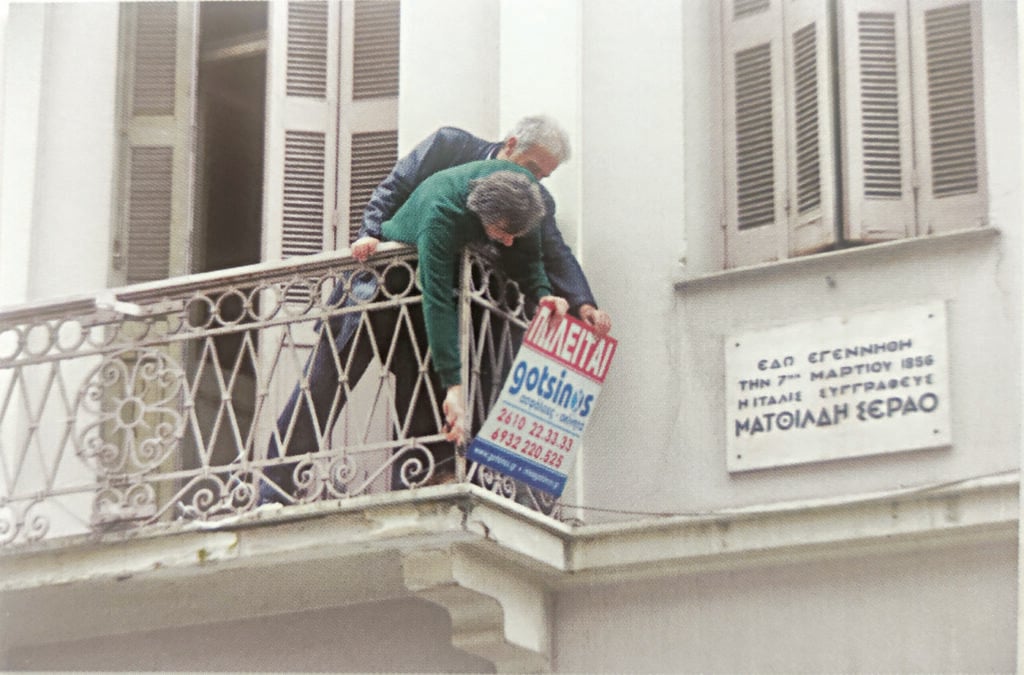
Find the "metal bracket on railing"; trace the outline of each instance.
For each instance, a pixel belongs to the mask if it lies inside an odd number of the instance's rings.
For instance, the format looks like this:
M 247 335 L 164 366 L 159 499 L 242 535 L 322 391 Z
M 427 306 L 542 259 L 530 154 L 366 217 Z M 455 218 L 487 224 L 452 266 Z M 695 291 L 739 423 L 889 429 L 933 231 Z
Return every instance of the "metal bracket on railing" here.
M 118 300 L 112 292 L 104 292 L 97 295 L 94 300 L 96 309 L 113 311 L 123 315 L 138 317 L 142 316 L 146 313 L 141 306 L 135 303 L 131 303 Z

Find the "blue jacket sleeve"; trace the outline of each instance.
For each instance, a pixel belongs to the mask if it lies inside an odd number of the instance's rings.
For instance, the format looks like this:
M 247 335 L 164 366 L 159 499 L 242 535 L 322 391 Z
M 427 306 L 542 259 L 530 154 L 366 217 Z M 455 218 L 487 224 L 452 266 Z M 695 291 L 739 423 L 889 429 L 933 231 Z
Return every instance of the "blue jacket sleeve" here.
M 452 127 L 443 127 L 423 140 L 407 155 L 399 160 L 389 174 L 374 191 L 364 211 L 359 236 L 371 236 L 381 238 L 381 225 L 395 214 L 421 182 L 438 171 L 486 157 L 486 153 L 493 145 L 462 130 Z
M 532 301 L 553 293 L 552 287 L 544 268 L 541 241 L 541 233 L 537 229 L 524 236 L 517 238 L 512 247 L 502 248 L 495 246 L 493 250 L 498 251 L 501 261 L 501 267 L 510 279 L 514 280 L 526 297 Z
M 576 315 L 580 306 L 584 304 L 597 305 L 587 280 L 578 262 L 563 238 L 555 222 L 555 203 L 549 192 L 542 187 L 542 193 L 547 211 L 540 226 L 541 234 L 544 268 L 555 295 L 562 297 L 568 301 L 571 311 Z

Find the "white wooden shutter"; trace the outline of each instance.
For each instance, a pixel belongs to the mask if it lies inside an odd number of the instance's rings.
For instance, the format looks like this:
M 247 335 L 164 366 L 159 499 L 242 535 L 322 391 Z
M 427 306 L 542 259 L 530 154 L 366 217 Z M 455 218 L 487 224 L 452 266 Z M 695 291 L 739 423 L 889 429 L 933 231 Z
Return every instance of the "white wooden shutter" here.
M 830 248 L 837 240 L 836 207 L 836 165 L 835 98 L 833 81 L 832 26 L 828 3 L 817 0 L 787 0 L 784 10 L 788 82 L 786 104 L 788 112 L 789 137 L 788 150 L 789 189 L 788 200 L 789 238 L 788 254 L 793 257 Z
M 782 0 L 728 0 L 723 7 L 724 54 L 723 58 L 726 186 L 726 267 L 734 267 L 785 258 L 787 254 L 786 209 L 787 181 L 785 140 L 786 120 L 784 105 L 783 29 Z
M 397 131 L 388 131 L 357 133 L 351 135 L 351 150 L 349 168 L 348 205 L 349 238 L 352 242 L 357 238 L 361 223 L 363 212 L 373 191 L 393 167 L 397 158 Z
M 919 208 L 919 222 L 922 235 L 984 225 L 986 221 L 987 190 L 984 167 L 984 138 L 982 125 L 981 34 L 980 2 L 940 0 L 913 0 L 910 4 L 911 37 L 913 48 L 913 84 L 917 138 L 916 152 L 921 184 Z
M 400 21 L 401 6 L 399 0 L 357 0 L 353 5 L 354 16 L 353 21 L 352 98 L 356 100 L 379 98 L 394 98 L 398 96 L 399 78 Z
M 905 2 L 890 0 L 845 0 L 840 3 L 839 46 L 840 117 L 843 131 L 844 238 L 851 242 L 876 242 L 912 236 L 915 232 L 915 211 L 912 109 L 911 104 L 909 32 Z
M 354 240 L 359 230 L 363 211 L 373 190 L 390 171 L 397 158 L 397 134 L 401 3 L 397 0 L 351 0 L 343 3 L 342 29 L 343 35 L 340 137 L 339 142 L 339 211 L 348 214 L 348 239 Z
M 197 5 L 187 2 L 148 2 L 122 4 L 122 97 L 120 102 L 122 119 L 121 176 L 118 201 L 122 209 L 119 226 L 114 238 L 111 281 L 114 285 L 145 282 L 189 273 L 188 242 L 191 228 L 192 132 L 196 54 L 196 29 Z
M 289 0 L 269 3 L 267 69 L 267 99 L 264 198 L 264 259 L 279 259 L 322 252 L 334 247 L 335 174 L 337 139 L 339 35 L 339 5 L 335 2 Z

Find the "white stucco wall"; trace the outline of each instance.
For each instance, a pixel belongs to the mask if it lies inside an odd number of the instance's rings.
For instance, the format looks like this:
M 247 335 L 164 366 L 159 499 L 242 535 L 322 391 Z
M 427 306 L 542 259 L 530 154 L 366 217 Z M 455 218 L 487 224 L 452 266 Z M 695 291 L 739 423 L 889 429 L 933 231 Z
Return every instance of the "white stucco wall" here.
M 683 364 L 678 359 L 673 319 L 677 300 L 670 288 L 684 247 L 684 211 L 688 190 L 684 183 L 684 82 L 682 70 L 684 15 L 695 8 L 670 0 L 632 4 L 626 12 L 619 1 L 585 2 L 582 23 L 582 139 L 579 160 L 582 165 L 582 234 L 586 272 L 599 303 L 611 314 L 619 348 L 584 441 L 584 489 L 589 505 L 636 508 L 652 503 L 651 495 L 678 491 L 678 473 L 666 471 L 678 453 L 671 440 Z
M 612 509 L 684 513 L 741 505 L 871 492 L 1015 470 L 1018 464 L 1019 366 L 1020 249 L 1020 140 L 1017 78 L 1014 4 L 984 3 L 987 170 L 990 182 L 990 217 L 998 236 L 890 251 L 869 248 L 832 256 L 811 256 L 796 264 L 770 266 L 759 273 L 721 277 L 673 289 L 673 279 L 720 271 L 722 258 L 718 51 L 714 3 L 644 3 L 623 14 L 619 3 L 586 2 L 582 20 L 583 232 L 586 268 L 599 299 L 614 315 L 620 348 L 586 438 L 583 479 L 587 505 Z M 725 465 L 724 336 L 745 330 L 935 300 L 948 302 L 954 447 L 945 449 L 806 465 L 731 475 Z
M 572 249 L 582 264 L 586 266 L 587 245 L 584 240 L 581 155 L 583 144 L 581 97 L 582 83 L 580 68 L 582 59 L 581 24 L 582 9 L 577 0 L 502 0 L 500 28 L 500 114 L 502 137 L 510 131 L 518 120 L 527 115 L 545 114 L 555 118 L 569 136 L 572 152 L 570 158 L 542 182 L 556 200 L 556 221 L 565 241 Z M 574 467 L 564 495 L 567 502 L 576 503 L 583 501 L 586 484 L 582 479 L 585 461 L 581 453 Z
M 635 584 L 580 588 L 559 595 L 556 603 L 554 671 L 559 672 L 690 672 L 713 673 L 816 672 L 824 673 L 909 672 L 1013 672 L 1016 607 L 1015 566 L 1016 548 L 1009 544 L 941 549 L 709 573 Z
M 27 263 L 30 251 L 33 216 L 33 199 L 36 178 L 35 163 L 38 135 L 43 59 L 43 43 L 46 9 L 42 4 L 18 4 L 12 9 L 6 2 L 1 10 L 5 13 L 2 68 L 3 90 L 0 99 L 0 306 L 24 302 L 27 298 L 29 271 Z
M 457 126 L 485 138 L 499 138 L 502 132 L 499 126 L 499 0 L 438 0 L 430 2 L 407 2 L 402 5 L 399 122 L 399 155 L 404 155 L 421 140 L 441 126 Z
M 115 103 L 117 63 L 118 3 L 11 4 L 4 58 L 3 163 L 0 210 L 3 285 L 0 303 L 9 304 L 101 289 L 107 285 L 112 189 L 116 146 Z
M 97 291 L 107 286 L 112 215 L 112 186 L 116 145 L 115 122 L 115 88 L 117 68 L 118 2 L 45 4 L 17 3 L 10 5 L 3 63 L 3 105 L 0 121 L 0 306 Z M 55 475 L 49 475 L 64 444 L 45 423 L 36 431 L 30 426 L 35 413 L 11 406 L 0 430 L 0 443 L 7 448 L 27 447 L 26 437 L 39 444 L 45 465 L 20 478 L 21 489 L 60 489 L 89 478 L 87 466 L 65 461 Z M 81 515 L 91 512 L 92 495 L 78 494 L 61 501 L 61 508 L 46 509 L 52 537 L 83 531 Z M 40 400 L 52 386 L 51 375 L 38 370 L 21 373 L 21 384 L 33 392 L 27 400 Z M 76 383 L 96 364 L 85 361 L 64 364 L 60 371 L 61 383 Z M 77 329 L 68 325 L 64 339 Z M 35 338 L 46 334 L 37 329 Z
M 239 672 L 493 672 L 492 664 L 450 646 L 451 621 L 442 608 L 421 600 L 395 600 L 284 615 L 263 619 L 245 619 L 224 623 L 204 624 L 201 616 L 196 617 L 197 625 L 176 629 L 92 639 L 13 650 L 3 667 L 18 670 L 78 671 L 83 670 L 171 671 L 194 672 L 225 670 Z M 249 596 L 251 603 L 259 604 L 259 588 L 251 588 Z
M 581 169 L 579 150 L 583 141 L 581 125 L 581 85 L 580 62 L 582 51 L 580 28 L 581 8 L 577 0 L 501 0 L 500 41 L 501 71 L 499 97 L 502 135 L 508 132 L 519 119 L 527 115 L 546 114 L 556 119 L 569 135 L 577 155 L 561 165 L 544 183 L 557 201 L 557 221 L 564 238 L 583 263 L 585 246 L 582 240 L 580 187 Z
M 1020 560 L 1024 559 L 1024 519 L 1018 518 L 1018 590 L 1017 660 L 1016 667 L 1018 673 L 1024 671 L 1024 621 L 1020 620 L 1020 607 L 1024 606 L 1024 579 L 1020 573 Z M 1024 44 L 1019 38 L 1017 42 L 1018 102 L 1018 127 L 1024 129 L 1024 82 L 1020 81 L 1024 73 Z M 1017 11 L 1016 35 L 1021 36 L 1024 32 L 1024 13 Z M 1024 466 L 1024 438 L 1018 439 L 1019 459 L 1018 466 Z M 1024 167 L 1024 143 L 1020 143 L 1017 149 L 1019 166 Z M 1017 196 L 1020 211 L 1024 214 L 1024 190 L 1020 190 Z M 1017 372 L 1018 390 L 1024 390 L 1024 373 Z M 1018 271 L 1018 282 L 1024 289 L 1024 264 Z M 1020 350 L 1018 358 L 1024 365 L 1024 339 L 1019 344 Z M 1024 503 L 1024 484 L 1019 484 L 1019 503 Z
M 676 315 L 682 387 L 672 439 L 662 452 L 673 457 L 659 472 L 640 464 L 641 481 L 673 482 L 681 487 L 670 496 L 644 495 L 649 507 L 685 511 L 835 495 L 850 495 L 1016 470 L 1018 465 L 1020 392 L 1019 377 L 1021 236 L 1019 91 L 1015 61 L 1007 56 L 1016 52 L 1014 4 L 984 3 L 985 64 L 985 123 L 991 223 L 999 235 L 922 246 L 920 242 L 890 249 L 866 247 L 832 255 L 808 257 L 795 263 L 764 267 L 760 272 L 728 276 L 687 284 L 678 290 L 679 309 Z M 922 304 L 936 299 L 947 303 L 953 447 L 729 475 L 725 468 L 724 335 L 823 317 L 862 313 L 877 308 Z M 688 219 L 686 227 L 692 242 L 687 260 L 699 270 L 715 270 L 717 227 Z M 603 467 L 609 477 L 627 470 L 622 462 Z
M 40 112 L 40 128 L 29 293 L 30 298 L 44 298 L 104 288 L 107 284 L 112 216 L 111 204 L 116 152 L 115 118 L 118 28 L 118 3 L 74 4 L 50 5 L 46 40 L 63 48 L 48 50 L 44 67 L 45 89 Z

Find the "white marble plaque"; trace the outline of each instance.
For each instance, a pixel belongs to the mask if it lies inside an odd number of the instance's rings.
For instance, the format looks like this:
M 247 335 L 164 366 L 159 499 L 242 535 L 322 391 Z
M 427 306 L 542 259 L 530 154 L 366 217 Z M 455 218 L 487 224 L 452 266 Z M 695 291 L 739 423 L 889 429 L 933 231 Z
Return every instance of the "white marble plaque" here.
M 727 468 L 732 472 L 951 445 L 946 309 L 941 302 L 822 319 L 727 336 L 725 343 Z

